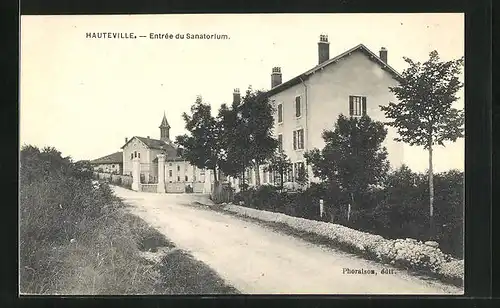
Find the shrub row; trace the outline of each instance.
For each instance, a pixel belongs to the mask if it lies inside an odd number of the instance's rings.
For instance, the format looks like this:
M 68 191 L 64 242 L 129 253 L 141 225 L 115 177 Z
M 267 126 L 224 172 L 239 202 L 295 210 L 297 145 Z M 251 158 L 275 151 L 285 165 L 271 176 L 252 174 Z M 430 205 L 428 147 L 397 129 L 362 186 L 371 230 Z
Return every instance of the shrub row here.
M 358 195 L 356 204 L 352 207 L 348 218 L 347 205 L 352 200 L 338 187 L 331 187 L 324 183 L 311 185 L 307 190 L 295 193 L 281 193 L 275 187 L 263 185 L 257 189 L 250 188 L 234 195 L 233 203 L 257 209 L 272 211 L 298 217 L 341 224 L 355 229 L 380 235 L 388 239 L 409 238 L 425 241 L 429 239 L 429 218 L 428 183 L 425 175 L 412 172 L 408 169 L 403 168 L 389 175 L 383 188 L 375 188 Z M 463 258 L 463 172 L 451 171 L 446 173 L 436 174 L 434 178 L 435 193 L 434 202 L 434 216 L 436 224 L 436 233 L 432 239 L 438 242 L 443 251 L 459 259 Z M 320 198 L 324 200 L 325 215 L 320 218 L 319 205 Z
M 336 244 L 354 253 L 361 254 L 370 258 L 402 268 L 427 272 L 444 278 L 451 281 L 463 283 L 464 271 L 464 265 L 463 260 L 458 260 L 443 252 L 438 248 L 414 239 L 400 239 L 394 240 L 386 239 L 379 235 L 375 235 L 368 233 L 352 229 L 341 225 L 311 220 L 290 216 L 280 213 L 276 213 L 265 211 L 230 204 L 225 206 L 224 210 L 243 216 L 269 222 L 283 224 L 294 229 L 327 238 Z

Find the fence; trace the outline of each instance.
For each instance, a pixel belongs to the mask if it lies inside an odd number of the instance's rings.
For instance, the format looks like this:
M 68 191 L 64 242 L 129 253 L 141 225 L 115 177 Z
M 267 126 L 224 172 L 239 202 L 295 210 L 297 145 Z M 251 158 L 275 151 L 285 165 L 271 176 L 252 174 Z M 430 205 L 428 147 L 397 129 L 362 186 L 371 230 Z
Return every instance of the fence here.
M 141 190 L 142 192 L 146 192 L 157 193 L 157 184 L 141 184 Z
M 173 183 L 165 183 L 165 188 L 167 193 L 183 193 L 187 192 L 200 193 L 205 193 L 205 184 L 201 182 L 177 182 Z M 132 176 L 124 175 L 114 175 L 107 173 L 94 172 L 94 178 L 98 180 L 104 180 L 116 185 L 131 188 L 133 180 Z M 140 190 L 143 192 L 157 192 L 157 183 L 140 183 Z
M 94 178 L 98 180 L 106 180 L 112 183 L 113 184 L 126 187 L 131 187 L 133 180 L 131 176 L 123 175 L 118 175 L 107 173 L 94 172 Z

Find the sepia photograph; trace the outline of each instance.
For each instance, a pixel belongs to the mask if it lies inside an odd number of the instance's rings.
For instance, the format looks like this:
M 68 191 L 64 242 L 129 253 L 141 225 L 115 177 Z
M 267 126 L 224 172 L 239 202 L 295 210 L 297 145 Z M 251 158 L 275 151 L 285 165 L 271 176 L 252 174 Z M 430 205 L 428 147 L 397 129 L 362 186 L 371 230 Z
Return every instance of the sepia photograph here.
M 19 176 L 19 295 L 239 295 L 243 294 L 396 295 L 464 295 L 464 168 L 465 146 L 464 13 L 333 14 L 188 14 L 128 15 L 25 15 L 20 17 Z

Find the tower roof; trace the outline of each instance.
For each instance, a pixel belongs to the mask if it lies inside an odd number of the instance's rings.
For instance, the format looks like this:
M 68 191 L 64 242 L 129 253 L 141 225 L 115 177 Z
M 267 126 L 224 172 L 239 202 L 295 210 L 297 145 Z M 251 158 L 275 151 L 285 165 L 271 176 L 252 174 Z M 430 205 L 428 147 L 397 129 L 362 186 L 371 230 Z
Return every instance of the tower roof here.
M 160 124 L 159 128 L 170 128 L 170 125 L 169 125 L 164 111 L 164 116 L 162 120 L 161 125 Z

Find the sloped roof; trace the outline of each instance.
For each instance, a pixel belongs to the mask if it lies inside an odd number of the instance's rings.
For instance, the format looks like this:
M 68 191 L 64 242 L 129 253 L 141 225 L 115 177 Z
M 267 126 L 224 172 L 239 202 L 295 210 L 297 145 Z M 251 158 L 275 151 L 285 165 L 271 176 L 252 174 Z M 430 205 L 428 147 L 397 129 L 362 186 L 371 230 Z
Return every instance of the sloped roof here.
M 280 92 L 301 82 L 306 80 L 313 74 L 319 70 L 323 69 L 327 66 L 337 63 L 341 59 L 350 55 L 356 51 L 360 51 L 367 55 L 368 57 L 376 63 L 383 69 L 390 73 L 396 80 L 400 80 L 402 78 L 401 74 L 394 69 L 382 60 L 374 53 L 370 50 L 363 44 L 360 44 L 356 46 L 333 58 L 327 60 L 322 63 L 317 65 L 311 69 L 293 78 L 284 83 L 279 84 L 267 92 L 267 95 L 270 96 Z
M 91 161 L 90 163 L 93 164 L 108 164 L 119 163 L 119 164 L 123 163 L 123 154 L 120 150 L 120 152 L 116 152 L 108 155 Z
M 163 150 L 167 156 L 166 160 L 178 159 L 180 158 L 177 151 L 177 147 L 173 143 L 151 138 L 147 138 L 138 136 L 134 136 L 124 145 L 122 146 L 122 150 L 128 144 L 135 138 L 145 144 L 148 148 L 152 149 Z
M 170 124 L 169 126 L 166 116 L 165 112 L 164 115 L 164 117 L 163 118 L 160 126 L 158 127 L 161 128 L 170 128 Z

